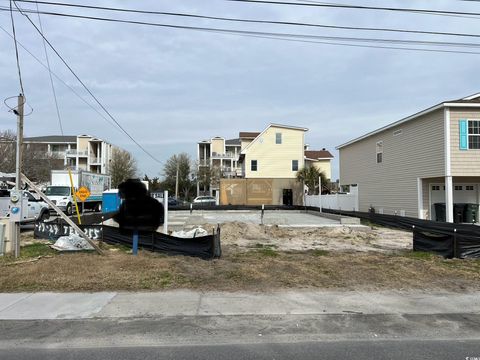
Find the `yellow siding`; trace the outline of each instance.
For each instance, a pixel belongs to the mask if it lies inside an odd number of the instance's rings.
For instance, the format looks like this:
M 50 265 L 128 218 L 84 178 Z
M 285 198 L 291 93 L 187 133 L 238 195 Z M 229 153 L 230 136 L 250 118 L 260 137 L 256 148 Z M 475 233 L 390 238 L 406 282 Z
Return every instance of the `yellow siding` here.
M 78 139 L 78 146 L 77 150 L 80 151 L 88 151 L 89 149 L 88 145 L 89 143 L 90 138 L 86 138 L 80 137 Z
M 292 160 L 298 160 L 298 168 L 301 169 L 304 165 L 304 131 L 291 129 L 281 128 L 272 126 L 259 136 L 255 140 L 245 151 L 245 174 L 247 178 L 295 178 L 297 172 L 292 170 Z M 258 166 L 258 171 L 251 171 L 251 160 L 257 160 Z M 276 144 L 276 132 L 282 133 L 282 144 Z
M 459 119 L 474 120 L 480 120 L 480 111 L 466 108 L 465 109 L 459 108 L 451 108 L 450 111 L 451 135 L 450 133 L 451 141 L 451 166 L 452 176 L 480 176 L 480 150 L 478 149 L 460 150 L 459 145 Z
M 252 142 L 252 140 L 243 140 L 242 138 L 241 143 L 241 150 L 243 150 L 246 146 Z
M 212 154 L 215 153 L 220 154 L 224 154 L 225 152 L 225 146 L 224 139 L 215 139 L 215 138 L 211 140 L 211 150 Z
M 443 177 L 445 173 L 444 146 L 444 111 L 442 109 L 371 136 L 340 149 L 340 185 L 358 184 L 360 211 L 367 211 L 370 205 L 377 209 L 384 209 L 384 214 L 393 214 L 405 210 L 407 216 L 418 217 L 417 178 Z M 377 141 L 383 141 L 383 163 L 376 164 L 376 145 Z M 393 136 L 393 132 L 402 129 L 402 135 Z M 428 205 L 424 203 L 424 209 L 428 211 Z
M 319 171 L 324 173 L 327 178 L 331 180 L 331 160 L 318 160 L 314 162 L 310 161 L 311 165 L 318 169 Z

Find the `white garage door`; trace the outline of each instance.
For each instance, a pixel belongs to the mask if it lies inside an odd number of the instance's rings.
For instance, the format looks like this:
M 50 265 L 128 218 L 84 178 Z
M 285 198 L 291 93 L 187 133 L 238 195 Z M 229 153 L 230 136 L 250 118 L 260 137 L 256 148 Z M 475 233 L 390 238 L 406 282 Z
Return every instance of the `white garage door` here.
M 478 184 L 455 184 L 453 192 L 453 203 L 478 203 Z M 445 203 L 445 184 L 430 184 L 430 207 L 432 214 L 432 219 L 435 219 L 435 210 L 433 204 L 438 203 Z

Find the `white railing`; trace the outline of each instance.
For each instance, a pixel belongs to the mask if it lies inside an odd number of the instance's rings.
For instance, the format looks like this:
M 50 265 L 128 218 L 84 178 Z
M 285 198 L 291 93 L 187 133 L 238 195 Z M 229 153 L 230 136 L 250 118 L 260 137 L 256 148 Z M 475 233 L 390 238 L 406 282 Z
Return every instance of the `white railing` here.
M 358 195 L 358 191 L 353 191 L 349 193 L 340 193 L 328 195 L 321 195 L 321 199 L 318 195 L 305 195 L 305 206 L 320 207 L 320 206 L 324 209 L 329 209 L 351 211 L 359 211 Z
M 69 150 L 66 151 L 67 156 L 88 156 L 88 151 Z
M 214 152 L 212 152 L 211 157 L 217 159 L 234 159 L 236 157 L 235 154 L 236 153 L 231 153 L 221 154 Z

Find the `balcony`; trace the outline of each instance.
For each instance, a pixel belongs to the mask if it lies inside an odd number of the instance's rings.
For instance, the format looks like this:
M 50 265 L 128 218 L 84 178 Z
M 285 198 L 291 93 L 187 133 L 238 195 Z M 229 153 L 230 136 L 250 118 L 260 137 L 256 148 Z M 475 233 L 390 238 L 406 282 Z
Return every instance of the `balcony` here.
M 88 151 L 84 151 L 73 149 L 75 150 L 67 150 L 66 153 L 67 157 L 78 157 L 76 156 L 83 157 L 88 157 Z
M 239 157 L 234 155 L 236 154 L 234 153 L 228 152 L 224 154 L 221 154 L 214 152 L 213 151 L 211 155 L 212 159 L 235 159 Z
M 100 165 L 101 163 L 101 158 L 99 157 L 90 157 L 89 160 L 90 164 L 93 165 Z

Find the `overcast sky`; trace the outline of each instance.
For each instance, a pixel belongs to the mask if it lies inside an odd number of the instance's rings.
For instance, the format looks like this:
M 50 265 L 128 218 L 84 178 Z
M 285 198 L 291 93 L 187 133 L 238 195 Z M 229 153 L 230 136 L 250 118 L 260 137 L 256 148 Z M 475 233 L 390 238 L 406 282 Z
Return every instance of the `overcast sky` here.
M 306 141 L 314 149 L 327 148 L 337 157 L 335 146 L 442 101 L 458 98 L 478 92 L 480 55 L 415 52 L 293 42 L 195 31 L 110 23 L 41 15 L 46 36 L 92 91 L 130 134 L 157 158 L 164 161 L 174 154 L 185 151 L 196 158 L 196 142 L 216 136 L 236 138 L 239 131 L 262 131 L 270 122 L 307 127 Z M 80 1 L 76 3 L 222 16 L 354 26 L 389 27 L 438 31 L 479 33 L 480 18 L 451 17 L 383 12 L 234 3 L 222 0 L 171 0 L 141 1 L 123 0 L 119 1 Z M 131 151 L 138 160 L 140 170 L 150 176 L 160 176 L 162 167 L 147 156 L 126 137 L 84 103 L 63 84 L 54 80 L 66 135 L 91 134 Z M 48 10 L 182 25 L 323 35 L 471 42 L 480 43 L 480 39 L 379 33 L 266 25 L 242 24 L 161 16 L 123 14 L 40 6 L 41 10 Z M 47 71 L 21 48 L 20 59 L 26 96 L 34 112 L 25 119 L 25 136 L 55 135 L 60 133 Z M 13 40 L 0 29 L 0 100 L 19 94 Z M 450 0 L 369 0 L 338 0 L 343 3 L 471 11 L 480 12 L 480 4 Z M 18 40 L 45 63 L 42 40 L 32 26 L 19 14 L 15 14 Z M 53 71 L 87 100 L 94 104 L 80 85 L 50 50 L 50 60 Z M 16 119 L 2 103 L 0 114 L 0 129 L 14 129 Z M 11 33 L 10 13 L 0 10 L 0 26 Z M 334 177 L 338 177 L 338 162 L 334 162 Z M 480 48 L 464 48 L 459 50 L 480 52 Z M 8 6 L 8 1 L 0 0 L 0 6 Z M 35 5 L 22 4 L 26 9 Z M 36 23 L 37 15 L 30 15 Z

